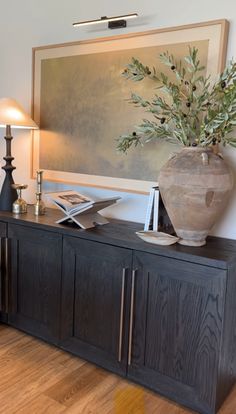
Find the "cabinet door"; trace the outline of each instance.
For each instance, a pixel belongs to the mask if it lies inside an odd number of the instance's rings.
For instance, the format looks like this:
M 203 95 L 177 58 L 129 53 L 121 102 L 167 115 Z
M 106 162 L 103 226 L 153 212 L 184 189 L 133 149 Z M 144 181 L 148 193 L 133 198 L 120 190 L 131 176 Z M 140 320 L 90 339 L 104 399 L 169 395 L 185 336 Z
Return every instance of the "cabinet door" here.
M 214 413 L 217 373 L 221 336 L 223 313 L 223 306 L 226 276 L 226 272 L 223 270 L 143 253 L 136 253 L 134 259 L 134 270 L 132 279 L 131 310 L 128 376 L 177 401 L 202 413 Z
M 8 235 L 9 239 L 9 279 L 10 285 L 9 294 L 9 323 L 14 326 L 43 339 L 54 343 L 58 342 L 59 332 L 60 291 L 61 275 L 62 238 L 60 235 L 50 232 L 26 227 L 19 225 L 9 225 Z
M 86 240 L 82 240 L 71 237 L 64 238 L 63 255 L 62 311 L 61 346 L 82 357 L 121 374 L 127 371 L 127 320 L 127 308 L 128 289 L 132 256 L 132 251 Z
M 6 271 L 6 263 L 5 259 L 6 253 L 6 248 L 5 250 L 6 244 L 7 227 L 6 223 L 0 222 L 0 321 L 2 321 L 6 322 L 7 320 L 6 311 L 7 301 L 6 294 L 7 296 L 6 283 L 7 276 Z

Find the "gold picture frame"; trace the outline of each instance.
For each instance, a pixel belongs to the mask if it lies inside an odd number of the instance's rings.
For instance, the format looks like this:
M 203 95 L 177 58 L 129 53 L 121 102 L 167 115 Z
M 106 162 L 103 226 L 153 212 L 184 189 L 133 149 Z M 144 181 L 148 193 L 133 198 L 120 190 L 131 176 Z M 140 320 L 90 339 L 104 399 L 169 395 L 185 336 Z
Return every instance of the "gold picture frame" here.
M 152 186 L 156 184 L 156 179 L 143 179 L 149 162 L 153 166 L 157 165 L 157 170 L 170 149 L 169 147 L 161 152 L 157 161 L 155 151 L 151 148 L 144 161 L 142 150 L 133 153 L 131 161 L 127 158 L 115 159 L 115 140 L 117 136 L 114 127 L 114 137 L 111 133 L 112 125 L 117 126 L 119 133 L 119 118 L 112 120 L 117 99 L 122 99 L 122 105 L 126 105 L 124 111 L 126 118 L 121 113 L 120 118 L 120 124 L 124 125 L 123 133 L 127 132 L 127 125 L 134 115 L 140 116 L 136 109 L 130 116 L 130 107 L 124 99 L 129 97 L 122 94 L 123 85 L 114 86 L 114 79 L 121 79 L 120 73 L 116 66 L 119 56 L 119 62 L 128 55 L 136 57 L 136 52 L 148 57 L 149 53 L 153 55 L 158 48 L 180 50 L 188 45 L 199 44 L 206 56 L 206 73 L 213 77 L 223 70 L 225 64 L 229 23 L 224 19 L 201 23 L 109 37 L 56 45 L 33 48 L 33 77 L 32 116 L 41 129 L 33 132 L 32 157 L 32 176 L 39 169 L 44 169 L 44 180 L 75 184 L 83 186 L 90 186 L 143 194 L 147 194 Z M 107 120 L 110 128 L 109 132 L 102 130 Z M 105 75 L 112 72 L 112 77 L 108 82 Z M 102 79 L 102 86 L 95 83 L 96 79 Z M 78 89 L 76 96 L 72 98 L 74 87 Z M 129 85 L 130 90 L 135 90 L 137 85 Z M 94 97 L 88 102 L 90 93 L 95 93 Z M 77 125 L 77 109 L 81 123 Z M 133 173 L 139 174 L 142 179 L 133 177 Z M 88 113 L 94 109 L 94 114 L 89 118 Z M 115 171 L 112 170 L 114 163 L 118 163 Z M 114 144 L 114 153 L 108 154 Z M 100 108 L 95 112 L 99 102 L 102 101 Z M 130 121 L 130 128 L 134 127 L 134 123 Z M 82 89 L 86 82 L 88 89 Z M 105 59 L 100 68 L 98 62 L 102 62 Z M 107 102 L 103 97 L 107 93 Z M 90 153 L 94 157 L 89 160 Z M 111 169 L 113 175 L 108 174 Z M 90 74 L 93 78 L 90 83 Z M 150 170 L 150 176 L 154 172 Z M 122 79 L 125 85 L 126 80 Z

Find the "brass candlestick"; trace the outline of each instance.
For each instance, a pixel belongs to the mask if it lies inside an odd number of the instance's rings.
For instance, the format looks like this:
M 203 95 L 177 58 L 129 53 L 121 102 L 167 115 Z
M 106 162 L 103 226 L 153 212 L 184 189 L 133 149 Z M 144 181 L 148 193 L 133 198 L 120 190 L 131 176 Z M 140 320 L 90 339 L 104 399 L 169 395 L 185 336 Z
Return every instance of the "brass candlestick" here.
M 13 213 L 18 214 L 26 213 L 27 211 L 27 205 L 26 201 L 22 199 L 22 190 L 27 188 L 29 186 L 22 184 L 12 184 L 12 188 L 17 191 L 18 198 L 14 202 L 12 206 L 12 209 Z
M 36 198 L 36 202 L 34 206 L 34 214 L 38 216 L 40 215 L 44 215 L 46 210 L 44 202 L 42 200 L 42 178 L 43 172 L 42 170 L 36 172 L 37 176 L 36 180 L 37 186 Z

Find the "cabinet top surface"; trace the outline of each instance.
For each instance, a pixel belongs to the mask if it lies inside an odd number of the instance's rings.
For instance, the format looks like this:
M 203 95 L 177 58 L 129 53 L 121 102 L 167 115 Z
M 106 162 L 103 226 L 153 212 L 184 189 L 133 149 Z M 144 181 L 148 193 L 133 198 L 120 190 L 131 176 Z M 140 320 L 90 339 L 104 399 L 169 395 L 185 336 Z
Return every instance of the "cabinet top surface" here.
M 0 221 L 13 224 L 55 232 L 60 234 L 109 244 L 125 248 L 141 251 L 158 255 L 219 268 L 226 269 L 230 263 L 236 263 L 236 241 L 234 240 L 212 237 L 208 237 L 206 246 L 200 247 L 188 247 L 177 244 L 170 246 L 160 246 L 144 242 L 134 232 L 143 229 L 143 224 L 111 219 L 109 224 L 86 230 L 80 229 L 76 224 L 56 224 L 56 221 L 63 216 L 57 209 L 47 209 L 45 216 L 35 216 L 31 207 L 27 214 L 17 215 L 9 212 L 0 211 Z

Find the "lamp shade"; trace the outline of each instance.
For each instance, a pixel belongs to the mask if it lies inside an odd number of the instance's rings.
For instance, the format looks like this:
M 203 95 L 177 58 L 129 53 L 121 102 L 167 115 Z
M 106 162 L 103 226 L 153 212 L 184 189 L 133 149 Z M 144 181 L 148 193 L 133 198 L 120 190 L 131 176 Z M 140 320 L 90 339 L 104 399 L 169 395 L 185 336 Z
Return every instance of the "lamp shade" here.
M 24 110 L 14 99 L 8 98 L 1 98 L 0 101 L 0 127 L 6 127 L 6 125 L 9 125 L 14 128 L 16 128 L 38 129 L 37 125 Z

